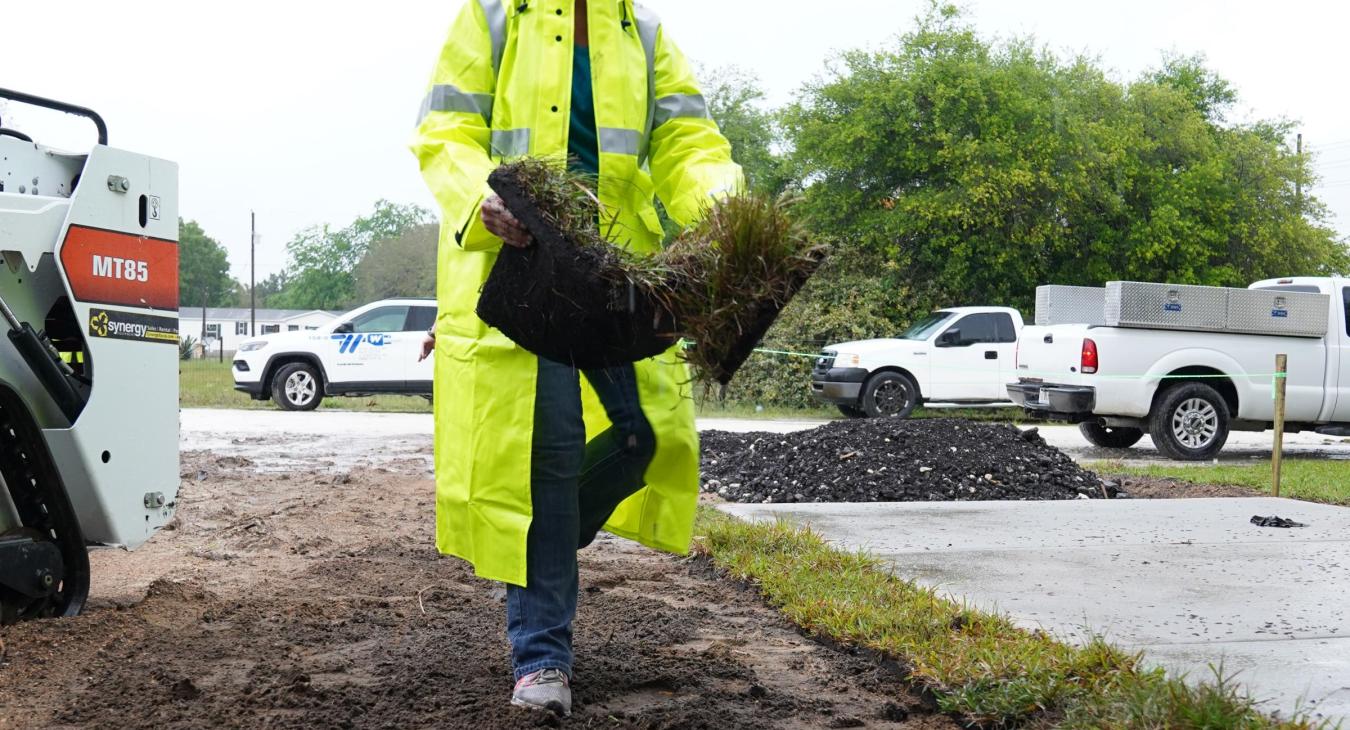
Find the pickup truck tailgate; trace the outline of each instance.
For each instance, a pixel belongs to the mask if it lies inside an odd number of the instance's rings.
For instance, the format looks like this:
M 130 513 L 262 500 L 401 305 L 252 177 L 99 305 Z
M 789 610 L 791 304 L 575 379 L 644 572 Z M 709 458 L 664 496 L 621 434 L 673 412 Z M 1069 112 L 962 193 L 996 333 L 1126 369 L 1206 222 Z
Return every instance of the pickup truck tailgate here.
M 1084 381 L 1079 371 L 1084 339 L 1088 337 L 1089 325 L 1070 324 L 1049 326 L 1033 326 L 1024 328 L 1019 341 L 1017 364 L 1017 379 L 1064 384 L 1079 384 Z

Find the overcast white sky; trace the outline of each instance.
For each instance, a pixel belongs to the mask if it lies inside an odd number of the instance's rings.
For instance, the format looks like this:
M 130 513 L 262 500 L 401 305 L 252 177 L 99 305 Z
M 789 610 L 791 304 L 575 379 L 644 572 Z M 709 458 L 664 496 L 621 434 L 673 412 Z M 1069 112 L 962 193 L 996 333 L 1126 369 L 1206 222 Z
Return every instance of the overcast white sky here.
M 0 85 L 91 106 L 107 118 L 113 145 L 178 161 L 181 167 L 181 214 L 197 220 L 229 249 L 235 275 L 247 283 L 249 210 L 256 210 L 263 241 L 259 254 L 259 279 L 285 265 L 284 245 L 298 229 L 324 221 L 343 226 L 382 198 L 432 206 L 406 144 L 432 63 L 461 0 L 385 0 L 379 3 L 238 0 L 227 2 L 65 0 L 61 3 L 7 2 L 0 23 Z M 1350 117 L 1334 69 L 1345 68 L 1345 35 L 1350 5 L 1307 1 L 1138 0 L 1106 3 L 1077 0 L 971 0 L 965 4 L 982 32 L 1002 36 L 1030 34 L 1057 52 L 1091 52 L 1121 79 L 1158 64 L 1163 52 L 1200 53 L 1240 91 L 1242 116 L 1298 119 L 1308 145 L 1320 151 L 1319 165 L 1327 184 L 1316 192 L 1332 207 L 1340 234 L 1350 233 Z M 774 103 L 786 101 L 838 50 L 881 44 L 910 27 L 924 0 L 805 1 L 647 0 L 688 55 L 705 66 L 738 65 L 760 76 Z M 87 146 L 84 128 L 16 107 L 18 125 L 40 140 L 68 147 Z

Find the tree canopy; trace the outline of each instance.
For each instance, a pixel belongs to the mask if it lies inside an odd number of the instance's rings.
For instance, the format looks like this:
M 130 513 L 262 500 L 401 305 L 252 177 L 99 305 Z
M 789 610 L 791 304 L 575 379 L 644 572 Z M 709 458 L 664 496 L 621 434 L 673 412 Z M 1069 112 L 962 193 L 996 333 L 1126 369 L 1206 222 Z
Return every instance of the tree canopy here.
M 357 298 L 363 302 L 398 297 L 434 297 L 436 293 L 436 269 L 439 228 L 435 223 L 422 223 L 412 227 L 397 237 L 381 239 L 373 244 L 356 268 Z
M 783 111 L 794 173 L 805 191 L 806 209 L 817 229 L 839 241 L 844 257 L 859 267 L 878 271 L 922 305 L 993 303 L 1029 307 L 1037 285 L 1048 283 L 1098 285 L 1112 278 L 1239 286 L 1267 276 L 1322 273 L 1346 265 L 1345 250 L 1326 223 L 1325 207 L 1305 192 L 1311 181 L 1303 160 L 1286 144 L 1292 125 L 1280 120 L 1228 125 L 1224 116 L 1237 98 L 1232 88 L 1193 57 L 1168 58 L 1159 68 L 1128 84 L 1111 80 L 1091 58 L 1060 59 L 1024 39 L 995 44 L 978 36 L 952 6 L 936 7 L 891 48 L 845 53 L 835 73 L 805 87 L 801 101 Z
M 380 199 L 371 214 L 358 218 L 348 226 L 335 230 L 327 224 L 311 227 L 300 232 L 287 246 L 289 262 L 283 275 L 284 287 L 280 292 L 268 297 L 269 306 L 298 309 L 344 309 L 362 303 L 358 293 L 357 269 L 372 247 L 380 241 L 398 238 L 413 228 L 435 221 L 430 212 L 416 205 L 401 205 Z
M 780 192 L 790 181 L 782 158 L 774 150 L 781 142 L 775 111 L 764 107 L 765 96 L 758 78 L 736 67 L 726 67 L 703 73 L 702 90 L 711 116 L 718 124 L 720 130 L 730 143 L 735 161 L 741 165 L 751 188 L 770 193 Z
M 180 301 L 183 306 L 210 307 L 230 306 L 234 304 L 237 283 L 231 278 L 227 252 L 221 244 L 207 235 L 197 222 L 179 219 L 179 279 Z

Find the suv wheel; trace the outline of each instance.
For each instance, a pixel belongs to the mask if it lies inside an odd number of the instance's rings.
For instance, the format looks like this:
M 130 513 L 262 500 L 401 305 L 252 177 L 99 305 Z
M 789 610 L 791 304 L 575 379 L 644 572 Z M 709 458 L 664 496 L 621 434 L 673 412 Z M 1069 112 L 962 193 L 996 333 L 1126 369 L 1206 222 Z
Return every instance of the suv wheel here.
M 1190 382 L 1173 386 L 1160 395 L 1150 416 L 1150 435 L 1161 452 L 1171 459 L 1193 461 L 1210 459 L 1222 449 L 1229 435 L 1230 413 L 1227 403 L 1215 389 L 1204 383 Z
M 1080 433 L 1092 444 L 1101 448 L 1124 449 L 1130 448 L 1140 441 L 1144 434 L 1143 429 L 1128 427 L 1112 427 L 1093 422 L 1086 422 L 1079 424 Z
M 884 372 L 876 375 L 867 381 L 863 389 L 862 408 L 868 417 L 885 417 L 908 418 L 919 403 L 919 388 L 913 379 L 906 374 L 893 372 Z
M 276 373 L 272 382 L 272 394 L 274 402 L 283 409 L 294 411 L 311 411 L 318 407 L 322 399 L 322 382 L 317 370 L 311 365 L 303 362 L 284 365 Z

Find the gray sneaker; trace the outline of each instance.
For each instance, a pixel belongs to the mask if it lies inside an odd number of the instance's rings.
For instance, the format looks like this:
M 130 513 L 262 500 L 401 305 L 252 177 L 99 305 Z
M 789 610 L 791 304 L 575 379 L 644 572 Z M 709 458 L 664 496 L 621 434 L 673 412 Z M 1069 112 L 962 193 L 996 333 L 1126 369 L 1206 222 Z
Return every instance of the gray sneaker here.
M 511 702 L 516 706 L 549 711 L 561 717 L 570 717 L 572 703 L 569 677 L 561 670 L 549 668 L 524 676 L 516 683 Z

